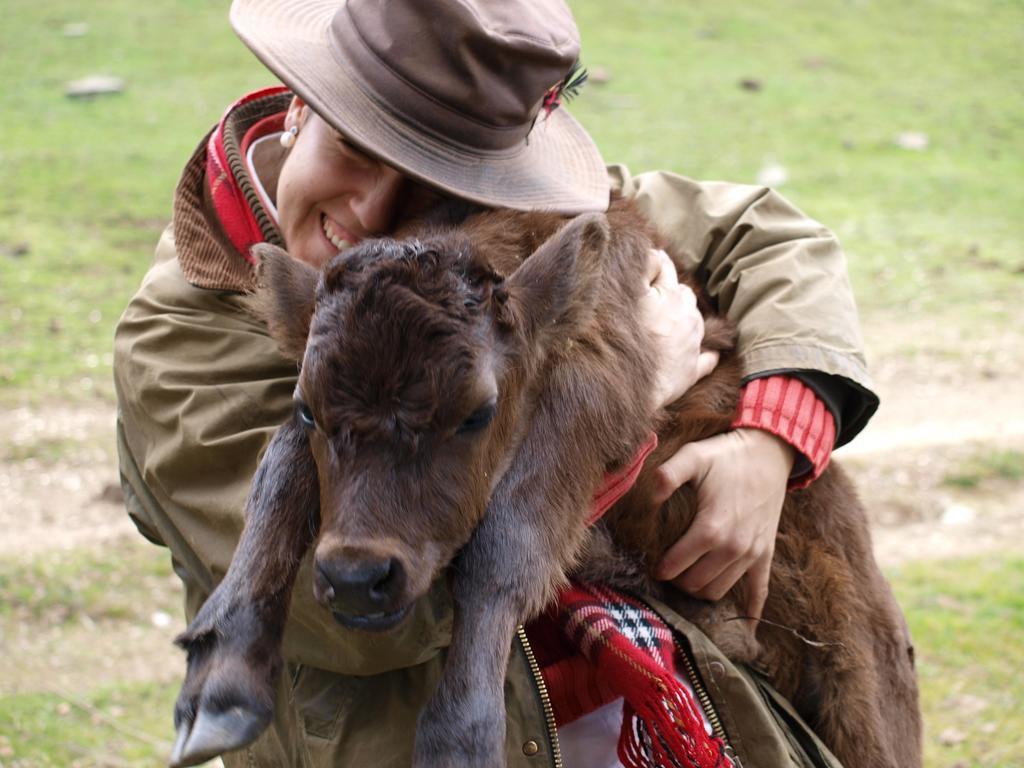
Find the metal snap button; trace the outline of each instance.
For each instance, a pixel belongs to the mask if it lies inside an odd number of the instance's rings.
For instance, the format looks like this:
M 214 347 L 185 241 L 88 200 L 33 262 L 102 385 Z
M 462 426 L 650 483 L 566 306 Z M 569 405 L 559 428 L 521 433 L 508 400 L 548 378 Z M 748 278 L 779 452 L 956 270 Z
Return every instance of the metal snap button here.
M 533 740 L 529 740 L 523 744 L 522 749 L 523 753 L 528 756 L 536 755 L 539 751 L 539 746 L 537 742 Z
M 720 679 L 725 673 L 725 665 L 718 661 L 713 661 L 709 663 L 709 669 L 713 678 Z

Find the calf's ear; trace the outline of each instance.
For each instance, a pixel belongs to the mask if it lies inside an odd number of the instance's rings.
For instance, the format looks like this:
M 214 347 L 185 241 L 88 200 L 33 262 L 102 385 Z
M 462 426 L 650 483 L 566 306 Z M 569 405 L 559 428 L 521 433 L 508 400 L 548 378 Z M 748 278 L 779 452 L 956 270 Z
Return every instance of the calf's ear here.
M 594 213 L 579 216 L 570 221 L 547 240 L 509 277 L 506 283 L 508 309 L 512 315 L 512 321 L 523 325 L 531 335 L 548 332 L 571 333 L 574 326 L 586 322 L 592 313 L 610 236 L 608 221 L 603 214 Z
M 275 246 L 265 243 L 254 246 L 251 252 L 258 262 L 257 281 L 258 287 L 252 299 L 253 308 L 266 322 L 271 335 L 284 355 L 299 362 L 303 358 L 314 308 L 320 272 L 307 264 L 291 257 L 287 252 Z

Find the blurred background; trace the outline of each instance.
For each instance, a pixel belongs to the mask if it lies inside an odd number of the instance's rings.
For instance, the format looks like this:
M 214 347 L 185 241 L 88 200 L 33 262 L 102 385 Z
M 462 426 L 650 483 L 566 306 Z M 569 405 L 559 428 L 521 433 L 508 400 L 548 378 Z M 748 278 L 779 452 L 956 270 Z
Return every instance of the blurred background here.
M 874 521 L 877 554 L 896 588 L 915 635 L 926 719 L 928 767 L 1024 766 L 1024 258 L 1024 7 L 1019 0 L 791 0 L 688 2 L 682 0 L 574 1 L 591 80 L 570 108 L 595 136 L 609 162 L 626 162 L 633 172 L 663 168 L 694 177 L 773 185 L 842 238 L 860 308 L 870 363 L 884 403 L 873 423 L 837 457 L 853 471 Z M 0 526 L 0 767 L 162 765 L 172 738 L 171 709 L 185 661 L 169 642 L 183 628 L 180 594 L 165 552 L 136 535 L 121 506 L 113 447 L 112 328 L 149 264 L 155 242 L 167 222 L 176 178 L 196 143 L 235 97 L 273 81 L 228 28 L 226 0 L 3 1 L 0 29 Z

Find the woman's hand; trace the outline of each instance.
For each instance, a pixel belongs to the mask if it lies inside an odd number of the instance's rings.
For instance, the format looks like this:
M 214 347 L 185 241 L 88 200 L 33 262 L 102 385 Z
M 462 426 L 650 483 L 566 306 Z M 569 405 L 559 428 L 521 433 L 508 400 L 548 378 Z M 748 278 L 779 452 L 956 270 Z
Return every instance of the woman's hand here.
M 746 615 L 759 619 L 768 593 L 769 575 L 781 509 L 796 451 L 786 442 L 760 429 L 740 429 L 686 445 L 659 468 L 659 492 L 656 502 L 661 503 L 684 483 L 692 482 L 697 492 L 698 512 L 685 535 L 667 550 L 659 566 L 658 576 L 700 599 L 719 600 L 746 573 L 749 579 Z M 704 326 L 693 291 L 679 282 L 674 266 L 665 251 L 650 250 L 646 274 L 650 288 L 642 304 L 643 320 L 654 341 L 659 363 L 653 398 L 655 407 L 663 407 L 679 398 L 698 380 L 712 371 L 718 361 L 718 352 L 701 351 Z
M 681 397 L 696 381 L 710 373 L 718 363 L 718 352 L 700 350 L 704 332 L 703 319 L 698 309 L 695 295 L 689 287 L 680 283 L 674 265 L 663 250 L 650 249 L 646 266 L 646 274 L 649 290 L 642 303 L 642 321 L 654 341 L 658 362 L 653 398 L 654 408 L 661 408 Z
M 658 469 L 659 491 L 656 499 L 659 504 L 685 483 L 692 482 L 697 493 L 698 510 L 691 526 L 681 538 L 666 551 L 658 567 L 658 578 L 671 581 L 680 589 L 698 598 L 715 601 L 724 596 L 740 578 L 746 574 L 748 595 L 745 616 L 760 618 L 768 592 L 770 570 L 783 500 L 796 451 L 783 440 L 765 431 L 756 429 L 739 429 L 686 445 Z

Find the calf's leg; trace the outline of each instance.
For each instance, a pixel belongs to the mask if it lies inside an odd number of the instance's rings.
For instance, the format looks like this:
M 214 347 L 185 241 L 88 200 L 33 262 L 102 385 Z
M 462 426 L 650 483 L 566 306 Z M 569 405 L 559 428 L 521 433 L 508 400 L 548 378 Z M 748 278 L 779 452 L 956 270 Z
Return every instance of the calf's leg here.
M 543 607 L 564 577 L 564 569 L 583 536 L 581 489 L 563 487 L 557 499 L 551 489 L 557 487 L 547 475 L 557 470 L 557 463 L 544 460 L 544 452 L 531 447 L 528 439 L 496 490 L 484 519 L 454 563 L 455 622 L 452 641 L 439 686 L 420 717 L 416 738 L 414 768 L 502 768 L 506 765 L 504 679 L 516 626 Z M 522 457 L 533 455 L 534 461 L 521 461 Z
M 247 504 L 246 525 L 226 576 L 176 642 L 188 653 L 187 674 L 175 707 L 176 738 L 170 759 L 171 767 L 195 765 L 222 753 L 251 744 L 273 718 L 273 686 L 281 667 L 280 646 L 291 592 L 301 558 L 314 539 L 319 519 L 316 470 L 303 429 L 291 420 L 281 427 L 271 442 L 257 472 Z

